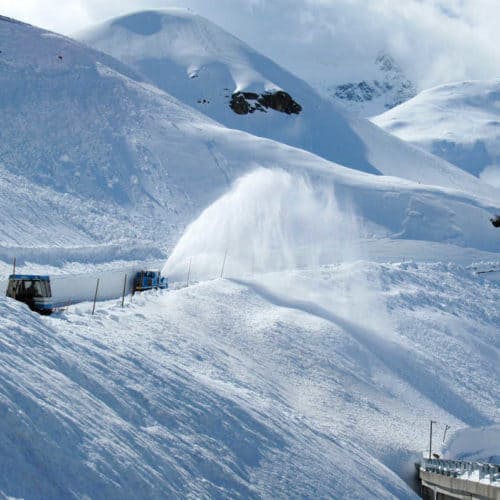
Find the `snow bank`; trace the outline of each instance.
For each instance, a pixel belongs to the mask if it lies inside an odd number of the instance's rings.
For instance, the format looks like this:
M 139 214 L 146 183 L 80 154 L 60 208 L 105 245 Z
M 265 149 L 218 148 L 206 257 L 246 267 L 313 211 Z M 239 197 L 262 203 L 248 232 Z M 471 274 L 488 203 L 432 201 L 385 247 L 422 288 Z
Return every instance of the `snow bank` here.
M 51 287 L 53 303 L 58 306 L 65 306 L 75 303 L 89 301 L 93 301 L 97 290 L 97 301 L 121 297 L 124 290 L 127 296 L 133 291 L 133 283 L 135 275 L 138 271 L 142 270 L 143 266 L 124 266 L 123 268 L 96 273 L 97 272 L 90 272 L 83 275 L 59 276 L 51 276 Z
M 361 498 L 374 491 L 380 496 L 411 497 L 411 493 L 394 475 L 360 448 L 319 432 L 286 404 L 274 398 L 266 384 L 261 395 L 241 379 L 241 373 L 222 378 L 208 373 L 202 365 L 218 370 L 237 360 L 248 362 L 235 352 L 223 353 L 229 346 L 214 339 L 210 343 L 203 332 L 197 332 L 198 342 L 190 334 L 185 339 L 189 344 L 179 351 L 170 341 L 183 343 L 173 323 L 166 322 L 157 309 L 148 309 L 140 299 L 132 314 L 113 308 L 99 309 L 95 318 L 75 312 L 58 320 L 34 317 L 22 305 L 0 299 L 1 313 L 16 318 L 17 328 L 2 329 L 0 348 L 2 385 L 0 391 L 3 410 L 0 446 L 0 469 L 10 473 L 0 474 L 0 490 L 9 496 L 65 498 L 69 495 L 114 498 L 169 496 L 259 497 L 273 495 L 286 496 L 292 491 L 300 495 L 346 493 Z M 143 313 L 151 318 L 146 330 L 144 319 L 137 321 Z M 171 303 L 172 313 L 177 314 L 180 304 Z M 195 364 L 185 363 L 192 355 Z M 353 474 L 362 476 L 352 482 Z

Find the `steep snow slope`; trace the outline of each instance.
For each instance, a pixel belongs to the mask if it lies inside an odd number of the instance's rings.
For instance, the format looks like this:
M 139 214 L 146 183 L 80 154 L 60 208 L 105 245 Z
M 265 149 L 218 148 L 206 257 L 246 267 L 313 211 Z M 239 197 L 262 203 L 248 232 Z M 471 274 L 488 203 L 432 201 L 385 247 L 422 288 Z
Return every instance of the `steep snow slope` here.
M 122 310 L 115 301 L 100 304 L 94 318 L 85 303 L 48 319 L 36 316 L 19 303 L 0 297 L 0 497 L 123 498 L 178 496 L 242 497 L 415 497 L 397 473 L 410 482 L 413 458 L 426 444 L 429 417 L 455 426 L 488 426 L 498 421 L 498 285 L 453 264 L 351 264 L 317 267 L 355 255 L 368 258 L 367 245 L 381 260 L 391 252 L 462 261 L 483 256 L 493 262 L 500 249 L 500 233 L 488 220 L 500 207 L 496 192 L 462 177 L 448 178 L 446 163 L 437 175 L 459 189 L 432 186 L 348 169 L 301 150 L 226 128 L 186 106 L 114 60 L 63 37 L 0 18 L 0 160 L 1 258 L 22 257 L 24 269 L 34 270 L 33 262 L 61 266 L 68 257 L 88 261 L 86 272 L 94 272 L 95 262 L 160 256 L 157 247 L 170 248 L 194 218 L 166 265 L 170 275 L 185 283 L 188 260 L 192 258 L 192 279 L 213 277 L 228 249 L 225 275 L 233 277 L 165 294 L 143 294 Z M 356 121 L 356 127 L 379 145 L 366 155 L 382 164 L 413 166 L 428 157 L 395 141 L 365 121 Z M 205 250 L 213 259 L 200 268 L 198 257 Z M 241 276 L 281 268 L 280 273 Z M 303 270 L 283 271 L 293 266 L 310 266 Z
M 15 497 L 155 498 L 161 496 L 259 497 L 416 498 L 393 470 L 411 482 L 414 461 L 427 446 L 429 418 L 439 421 L 438 433 L 448 424 L 454 428 L 487 425 L 498 420 L 499 378 L 498 314 L 499 286 L 476 277 L 458 265 L 375 264 L 360 263 L 210 282 L 160 295 L 143 294 L 122 310 L 115 301 L 99 305 L 96 316 L 90 318 L 86 305 L 77 306 L 59 317 L 43 318 L 30 313 L 25 306 L 0 297 L 0 409 L 0 492 Z
M 444 85 L 423 92 L 411 100 L 379 116 L 375 117 L 372 121 L 394 135 L 420 147 L 458 166 L 468 172 L 495 186 L 500 188 L 500 79 L 489 81 L 467 81 Z
M 8 125 L 0 129 L 0 202 L 2 206 L 2 254 L 34 257 L 33 246 L 65 246 L 71 255 L 75 255 L 74 247 L 83 245 L 102 259 L 106 251 L 92 246 L 98 244 L 109 245 L 114 256 L 117 243 L 126 248 L 170 248 L 190 221 L 229 188 L 234 180 L 258 167 L 282 168 L 306 178 L 314 185 L 334 187 L 340 197 L 354 203 L 356 211 L 372 225 L 370 234 L 454 242 L 460 245 L 497 251 L 499 236 L 487 220 L 499 209 L 495 193 L 456 175 L 450 183 L 462 188 L 463 192 L 420 186 L 402 180 L 369 175 L 343 168 L 305 152 L 220 126 L 155 87 L 140 81 L 140 77 L 110 58 L 63 37 L 22 24 L 0 20 L 0 89 L 0 120 Z M 413 172 L 418 179 L 426 177 L 422 154 L 410 148 L 394 149 L 389 135 L 380 132 L 378 156 L 370 153 L 381 164 L 393 162 L 405 167 L 419 163 L 423 168 Z M 443 179 L 448 168 L 429 155 L 427 167 Z M 357 125 L 376 139 L 379 133 L 373 125 L 359 121 Z M 140 250 L 145 257 L 158 256 Z M 464 193 L 475 191 L 481 198 Z M 427 217 L 433 224 L 421 224 Z
M 346 166 L 368 172 L 399 176 L 423 183 L 476 190 L 477 182 L 448 164 L 392 138 L 364 120 L 350 116 L 317 93 L 304 82 L 281 68 L 208 20 L 180 8 L 140 12 L 113 19 L 76 35 L 78 39 L 121 60 L 149 78 L 155 85 L 228 127 L 239 129 L 304 149 Z M 284 97 L 275 104 L 286 112 L 264 107 L 275 91 L 285 91 L 302 108 L 299 112 Z M 230 106 L 232 98 L 235 103 L 236 114 Z

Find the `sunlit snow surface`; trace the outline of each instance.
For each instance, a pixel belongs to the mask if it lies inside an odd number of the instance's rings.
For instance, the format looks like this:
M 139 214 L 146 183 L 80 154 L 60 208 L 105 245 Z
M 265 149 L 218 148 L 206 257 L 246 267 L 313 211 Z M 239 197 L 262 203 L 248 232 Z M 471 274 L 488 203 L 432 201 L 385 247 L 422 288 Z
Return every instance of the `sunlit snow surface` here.
M 405 103 L 374 118 L 373 122 L 396 136 L 420 147 L 460 167 L 496 187 L 500 189 L 500 79 L 485 81 L 465 81 L 439 86 L 425 91 Z
M 360 262 L 206 282 L 175 291 L 143 294 L 121 309 L 118 300 L 100 304 L 94 317 L 89 316 L 89 304 L 76 305 L 61 315 L 45 318 L 29 313 L 25 306 L 1 298 L 0 373 L 1 422 L 0 491 L 15 497 L 65 497 L 69 495 L 114 498 L 184 495 L 237 496 L 413 497 L 411 491 L 391 470 L 411 482 L 414 461 L 427 446 L 429 418 L 437 420 L 439 438 L 446 423 L 454 428 L 487 425 L 498 419 L 498 338 L 500 286 L 483 280 L 461 266 L 438 264 L 379 264 Z
M 51 317 L 40 317 L 19 303 L 0 297 L 0 496 L 32 498 L 123 498 L 179 496 L 243 497 L 412 497 L 413 462 L 427 445 L 428 421 L 433 418 L 443 425 L 485 427 L 498 423 L 499 282 L 475 273 L 475 266 L 499 265 L 500 233 L 488 219 L 500 209 L 496 191 L 443 162 L 391 138 L 365 121 L 341 119 L 359 150 L 340 140 L 334 145 L 346 160 L 411 179 L 371 175 L 332 163 L 307 152 L 224 127 L 183 104 L 120 63 L 68 39 L 1 18 L 0 23 L 0 131 L 0 284 L 3 288 L 15 256 L 19 272 L 96 276 L 114 272 L 117 285 L 130 266 L 165 266 L 173 289 L 168 293 L 135 295 L 121 310 L 119 299 L 97 303 L 96 316 L 90 316 L 91 303 L 81 303 Z M 190 288 L 181 288 L 186 282 L 190 262 Z
M 175 9 L 160 9 L 133 13 L 109 20 L 75 35 L 80 40 L 114 57 L 133 68 L 156 86 L 172 95 L 178 100 L 230 128 L 243 130 L 260 137 L 266 137 L 311 152 L 329 160 L 362 171 L 396 176 L 422 183 L 485 192 L 484 187 L 474 179 L 443 161 L 384 133 L 368 121 L 351 116 L 319 94 L 307 84 L 212 22 L 187 10 Z M 261 92 L 283 88 L 303 107 L 301 113 L 288 115 L 271 109 L 246 115 L 237 115 L 228 106 L 233 91 Z
M 322 136 L 322 142 L 333 146 L 349 164 L 356 163 L 359 168 L 367 164 L 418 182 L 380 176 L 369 176 L 357 171 L 347 169 L 306 152 L 235 130 L 228 130 L 149 83 L 131 69 L 103 54 L 68 39 L 22 24 L 0 20 L 0 85 L 0 121 L 9 125 L 0 129 L 0 212 L 2 216 L 0 255 L 9 260 L 15 256 L 27 259 L 36 254 L 32 247 L 57 247 L 57 260 L 63 260 L 66 248 L 70 259 L 78 253 L 77 247 L 85 247 L 93 257 L 101 261 L 106 254 L 120 258 L 133 247 L 145 258 L 157 257 L 157 248 L 171 249 L 188 224 L 230 188 L 235 180 L 259 167 L 282 169 L 312 178 L 313 183 L 335 185 L 335 195 L 353 199 L 359 214 L 382 228 L 380 233 L 422 239 L 454 240 L 458 245 L 494 249 L 499 237 L 491 232 L 488 220 L 498 203 L 496 191 L 443 162 L 395 139 L 362 120 L 352 121 L 335 112 L 336 127 L 356 138 L 354 143 L 335 133 L 330 137 Z M 426 214 L 433 221 L 448 221 L 437 231 L 432 225 L 430 237 L 421 220 Z M 116 256 L 117 245 L 124 249 Z

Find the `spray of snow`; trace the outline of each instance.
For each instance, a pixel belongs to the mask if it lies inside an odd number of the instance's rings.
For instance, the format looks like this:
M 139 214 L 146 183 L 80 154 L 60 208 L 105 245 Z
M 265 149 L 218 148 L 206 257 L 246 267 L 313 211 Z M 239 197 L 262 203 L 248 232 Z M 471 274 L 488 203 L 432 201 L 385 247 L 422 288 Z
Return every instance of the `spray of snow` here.
M 304 303 L 330 311 L 353 324 L 383 331 L 386 338 L 392 336 L 393 326 L 388 319 L 385 303 L 381 298 L 381 283 L 379 273 L 356 262 L 362 258 L 359 241 L 362 228 L 351 203 L 335 196 L 335 184 L 316 180 L 303 174 L 292 174 L 280 169 L 267 169 L 259 167 L 235 182 L 231 189 L 210 206 L 187 228 L 164 267 L 163 272 L 173 282 L 195 281 L 214 279 L 222 275 L 253 287 L 253 281 L 266 296 L 279 298 L 280 303 L 287 304 Z M 339 266 L 335 284 L 324 278 L 322 265 L 333 264 Z M 299 268 L 310 268 L 316 278 L 306 283 L 298 277 Z M 296 270 L 288 273 L 275 271 Z
M 352 242 L 357 232 L 355 218 L 347 211 L 340 209 L 334 195 L 334 184 L 323 186 L 314 185 L 308 178 L 291 174 L 279 169 L 258 168 L 235 182 L 231 190 L 206 209 L 187 229 L 172 253 L 163 270 L 173 281 L 185 279 L 191 260 L 191 277 L 196 280 L 213 278 L 220 276 L 225 255 L 227 250 L 224 276 L 247 276 L 255 272 L 267 272 L 341 261 L 352 257 Z
M 442 448 L 441 453 L 446 456 L 454 459 L 463 460 L 485 461 L 492 463 L 499 463 L 500 459 L 500 424 L 496 423 L 490 426 L 474 427 L 467 427 L 458 430 L 451 435 L 448 443 Z

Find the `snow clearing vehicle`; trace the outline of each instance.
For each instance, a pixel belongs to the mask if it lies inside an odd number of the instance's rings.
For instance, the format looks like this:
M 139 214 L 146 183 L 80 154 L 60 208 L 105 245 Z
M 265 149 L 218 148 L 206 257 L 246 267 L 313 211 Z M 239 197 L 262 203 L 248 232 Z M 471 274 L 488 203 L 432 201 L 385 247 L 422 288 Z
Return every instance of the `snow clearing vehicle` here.
M 137 273 L 134 279 L 134 286 L 133 288 L 134 292 L 141 291 L 156 289 L 168 289 L 168 281 L 166 277 L 161 276 L 160 271 L 145 270 L 137 272 Z
M 50 277 L 46 275 L 31 275 L 11 274 L 8 279 L 8 284 L 6 296 L 10 297 L 27 304 L 31 310 L 44 314 L 51 314 L 53 311 L 53 305 L 50 281 Z

